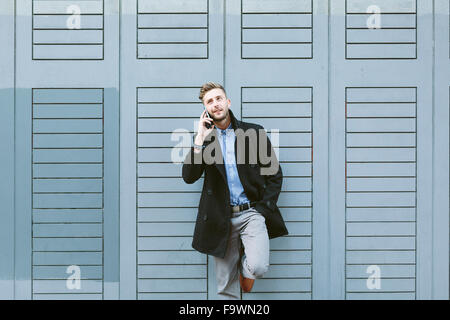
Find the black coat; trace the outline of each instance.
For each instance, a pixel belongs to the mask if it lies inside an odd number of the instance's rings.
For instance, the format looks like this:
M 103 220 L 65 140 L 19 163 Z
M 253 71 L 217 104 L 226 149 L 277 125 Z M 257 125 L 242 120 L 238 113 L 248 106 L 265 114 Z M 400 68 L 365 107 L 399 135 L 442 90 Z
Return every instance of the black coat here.
M 198 180 L 205 171 L 204 183 L 199 205 L 193 238 L 192 247 L 200 252 L 223 258 L 226 252 L 228 240 L 231 230 L 231 214 L 230 195 L 227 182 L 225 167 L 223 163 L 220 144 L 217 138 L 217 131 L 215 128 L 205 139 L 204 146 L 210 149 L 214 148 L 218 152 L 217 156 L 212 152 L 213 159 L 220 159 L 219 163 L 212 163 L 203 158 L 204 148 L 201 153 L 195 154 L 192 146 L 185 159 L 182 170 L 182 177 L 186 183 L 191 184 Z M 264 131 L 263 138 L 267 139 L 267 156 L 271 156 L 271 161 L 275 161 L 279 171 L 272 175 L 261 175 L 260 169 L 269 166 L 270 164 L 263 165 L 268 161 L 261 163 L 259 155 L 256 162 L 250 161 L 251 157 L 246 155 L 245 164 L 237 164 L 237 170 L 247 198 L 252 202 L 258 201 L 254 208 L 265 217 L 268 234 L 270 239 L 286 235 L 288 231 L 276 203 L 281 190 L 283 176 L 282 171 L 271 145 L 270 141 Z M 250 128 L 257 130 L 264 129 L 262 126 L 237 120 L 229 109 L 233 129 L 241 128 L 244 132 Z M 260 152 L 253 142 L 249 149 L 249 143 L 246 139 L 245 148 L 245 154 L 249 155 L 249 152 Z M 236 155 L 236 142 L 235 138 L 235 157 Z

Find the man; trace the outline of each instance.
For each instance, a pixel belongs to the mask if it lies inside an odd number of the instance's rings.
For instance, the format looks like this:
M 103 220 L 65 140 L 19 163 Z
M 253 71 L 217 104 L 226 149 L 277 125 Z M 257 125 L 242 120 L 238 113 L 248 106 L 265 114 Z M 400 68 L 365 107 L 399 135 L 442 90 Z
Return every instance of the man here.
M 227 98 L 225 90 L 220 84 L 209 82 L 202 86 L 199 97 L 206 109 L 201 115 L 193 146 L 187 155 L 182 168 L 182 175 L 185 182 L 191 184 L 198 180 L 205 171 L 205 176 L 193 238 L 192 247 L 200 252 L 214 256 L 218 295 L 222 299 L 240 299 L 238 280 L 244 292 L 250 292 L 256 278 L 261 278 L 269 266 L 269 239 L 289 234 L 276 204 L 281 190 L 282 182 L 282 171 L 270 142 L 262 126 L 237 120 L 230 109 L 231 101 Z

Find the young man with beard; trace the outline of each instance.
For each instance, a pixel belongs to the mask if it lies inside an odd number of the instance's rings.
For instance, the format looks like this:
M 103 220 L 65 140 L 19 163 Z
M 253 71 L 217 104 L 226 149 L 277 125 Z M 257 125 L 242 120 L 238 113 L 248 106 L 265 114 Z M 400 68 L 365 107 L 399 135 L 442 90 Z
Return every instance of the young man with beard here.
M 280 194 L 282 183 L 282 171 L 270 142 L 262 126 L 237 120 L 230 109 L 231 101 L 227 98 L 225 90 L 220 84 L 209 82 L 202 86 L 199 97 L 206 109 L 201 115 L 193 146 L 187 155 L 182 168 L 182 175 L 185 182 L 191 184 L 198 180 L 205 171 L 205 176 L 194 233 L 192 247 L 200 252 L 214 256 L 218 295 L 222 299 L 240 299 L 238 280 L 244 292 L 250 292 L 256 278 L 261 278 L 269 269 L 269 239 L 287 235 L 287 229 L 276 203 Z

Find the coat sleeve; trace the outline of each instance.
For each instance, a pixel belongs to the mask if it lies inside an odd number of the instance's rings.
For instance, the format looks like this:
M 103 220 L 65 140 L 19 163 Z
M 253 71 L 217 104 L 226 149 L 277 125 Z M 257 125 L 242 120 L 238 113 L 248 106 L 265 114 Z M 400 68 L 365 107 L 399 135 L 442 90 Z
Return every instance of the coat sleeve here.
M 186 183 L 191 184 L 197 181 L 202 175 L 205 168 L 205 164 L 203 160 L 203 150 L 199 153 L 194 153 L 194 147 L 191 147 L 190 150 L 186 156 L 182 169 L 182 175 L 183 179 Z
M 259 129 L 260 134 L 258 135 L 260 139 L 266 139 L 267 145 L 266 157 L 270 158 L 269 164 L 264 164 L 260 162 L 260 156 L 258 151 L 258 161 L 261 169 L 261 173 L 265 180 L 265 190 L 262 199 L 255 205 L 255 209 L 260 212 L 270 212 L 276 208 L 276 204 L 278 200 L 280 192 L 281 192 L 283 176 L 282 170 L 271 143 L 265 132 L 264 128 L 261 125 Z M 263 174 L 263 170 L 267 170 L 267 172 L 272 172 L 269 174 Z

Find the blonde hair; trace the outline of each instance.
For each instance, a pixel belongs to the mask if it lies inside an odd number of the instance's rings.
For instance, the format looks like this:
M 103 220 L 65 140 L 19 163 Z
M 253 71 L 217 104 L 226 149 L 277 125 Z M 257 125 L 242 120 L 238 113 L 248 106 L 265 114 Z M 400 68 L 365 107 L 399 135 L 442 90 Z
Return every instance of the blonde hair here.
M 203 103 L 203 99 L 206 93 L 211 90 L 216 88 L 221 89 L 224 91 L 226 97 L 226 93 L 224 88 L 221 84 L 213 82 L 208 82 L 204 84 L 203 84 L 200 90 L 199 97 L 199 98 Z

